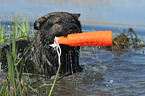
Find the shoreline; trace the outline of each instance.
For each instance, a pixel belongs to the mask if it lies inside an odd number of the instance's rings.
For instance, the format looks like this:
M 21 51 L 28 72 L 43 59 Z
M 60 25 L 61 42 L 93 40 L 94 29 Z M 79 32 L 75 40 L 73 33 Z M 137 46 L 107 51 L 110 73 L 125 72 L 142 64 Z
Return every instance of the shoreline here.
M 145 28 L 145 25 L 141 25 L 131 24 L 122 24 L 116 23 L 102 22 L 93 21 L 85 20 L 80 20 L 81 24 L 86 25 L 98 25 L 111 26 L 119 26 L 132 27 L 140 27 Z M 5 22 L 9 23 L 12 21 L 9 19 L 13 19 L 11 18 L 6 19 L 8 20 L 0 20 L 1 24 L 2 22 L 7 23 Z M 28 17 L 28 21 L 31 23 L 35 21 L 36 20 L 33 20 L 29 18 Z
M 116 23 L 102 22 L 92 21 L 80 20 L 81 22 L 81 24 L 86 24 L 86 25 L 90 24 L 97 25 L 97 24 L 101 25 L 114 26 L 120 26 L 133 27 L 144 27 L 145 29 L 145 25 L 141 25 L 131 24 L 122 24 Z

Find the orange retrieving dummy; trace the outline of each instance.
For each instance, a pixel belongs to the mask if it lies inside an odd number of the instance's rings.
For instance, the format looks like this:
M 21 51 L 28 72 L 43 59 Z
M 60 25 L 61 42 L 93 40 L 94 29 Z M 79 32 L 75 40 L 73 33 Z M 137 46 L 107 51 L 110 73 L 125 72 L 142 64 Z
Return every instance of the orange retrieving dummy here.
M 62 37 L 57 37 L 59 38 L 58 41 L 59 44 L 63 44 L 71 46 L 112 46 L 112 31 L 93 31 L 95 32 L 80 33 L 70 34 L 69 33 L 67 37 L 61 36 Z

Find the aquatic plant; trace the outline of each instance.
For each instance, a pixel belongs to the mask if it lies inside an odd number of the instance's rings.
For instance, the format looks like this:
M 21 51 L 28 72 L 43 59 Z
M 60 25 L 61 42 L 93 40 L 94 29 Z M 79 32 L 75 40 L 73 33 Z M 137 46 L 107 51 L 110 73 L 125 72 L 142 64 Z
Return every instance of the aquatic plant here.
M 26 91 L 27 89 L 24 85 L 22 88 L 23 81 L 17 69 L 16 60 L 17 53 L 16 48 L 16 42 L 15 31 L 14 31 L 16 27 L 14 25 L 16 24 L 12 23 L 12 27 L 13 25 L 12 30 L 13 34 L 12 41 L 12 45 L 9 50 L 9 53 L 7 50 L 7 54 L 8 68 L 8 74 L 6 78 L 2 83 L 1 81 L 2 86 L 1 84 L 2 87 L 0 91 L 0 94 L 4 96 L 15 96 L 20 92 L 21 95 L 25 95 L 27 94 Z M 24 64 L 23 60 L 21 63 L 23 63 Z
M 0 93 L 1 95 L 6 96 L 15 96 L 17 95 L 28 96 L 28 88 L 35 90 L 33 88 L 28 85 L 29 84 L 27 79 L 30 77 L 28 77 L 25 79 L 22 78 L 22 69 L 25 62 L 24 57 L 23 55 L 22 57 L 17 63 L 16 60 L 17 52 L 16 41 L 19 40 L 19 37 L 23 38 L 28 40 L 29 38 L 29 31 L 28 33 L 30 26 L 28 23 L 28 20 L 26 20 L 26 24 L 23 18 L 23 23 L 20 23 L 19 18 L 20 17 L 15 17 L 13 21 L 12 20 L 12 25 L 10 29 L 11 29 L 12 33 L 9 35 L 13 36 L 9 38 L 9 41 L 8 38 L 5 37 L 8 36 L 4 34 L 6 33 L 5 30 L 5 25 L 2 26 L 4 27 L 0 27 L 1 32 L 1 36 L 0 41 L 1 39 L 1 44 L 5 44 L 6 41 L 9 42 L 11 41 L 12 42 L 12 46 L 10 46 L 9 52 L 7 51 L 8 70 L 8 74 L 4 81 L 0 82 L 0 88 L 1 86 Z M 17 69 L 17 65 L 20 64 L 21 64 L 21 66 L 19 70 Z M 27 54 L 25 53 L 29 50 L 25 50 L 27 51 L 23 54 Z M 23 32 L 23 34 L 19 34 L 22 32 Z M 39 93 L 39 91 L 35 92 L 38 93 Z
M 15 37 L 16 41 L 19 40 L 27 40 L 31 41 L 34 37 L 35 32 L 34 31 L 33 26 L 31 29 L 33 30 L 30 30 L 30 25 L 27 18 L 21 18 L 21 20 L 19 16 L 14 16 L 14 19 L 12 20 L 10 19 L 12 23 L 13 26 L 7 27 L 6 27 L 4 23 L 3 25 L 0 21 L 0 44 L 2 45 L 6 43 L 7 42 L 11 42 L 12 40 L 13 35 L 14 35 L 12 31 L 12 29 L 15 29 L 13 30 L 15 33 Z M 16 27 L 14 28 L 12 27 Z
M 129 28 L 128 31 L 127 35 L 126 35 L 129 39 L 129 45 L 130 45 L 135 48 L 136 47 L 143 45 L 144 45 L 144 41 L 142 40 L 141 39 L 138 35 L 139 34 L 136 34 L 134 30 L 132 29 L 134 28 Z
M 127 33 L 124 29 L 124 33 L 119 27 L 119 29 L 121 33 L 114 36 L 113 41 L 113 46 L 105 47 L 106 48 L 110 50 L 125 50 L 127 48 L 135 48 L 139 47 L 143 44 L 144 46 L 144 42 L 143 39 L 142 41 L 140 37 L 139 39 L 139 37 L 135 32 L 133 29 L 134 28 L 128 28 L 128 32 Z
M 36 94 L 39 96 L 40 96 L 40 88 L 44 87 L 45 94 L 49 94 L 49 96 L 51 96 L 54 86 L 54 85 L 58 85 L 56 83 L 57 79 L 58 81 L 57 77 L 59 73 L 60 68 L 59 66 L 58 71 L 55 77 L 54 83 L 52 84 L 47 84 L 49 83 L 44 82 L 40 85 L 39 86 L 39 81 L 42 81 L 41 78 L 37 78 L 40 76 L 40 77 L 43 75 L 37 74 L 36 66 L 34 66 L 34 74 L 28 73 L 22 73 L 23 66 L 25 62 L 25 54 L 27 53 L 31 46 L 27 49 L 23 56 L 22 56 L 18 62 L 16 59 L 17 55 L 17 51 L 16 42 L 18 40 L 26 39 L 24 40 L 32 40 L 32 39 L 34 36 L 34 32 L 33 27 L 31 33 L 30 32 L 30 24 L 28 23 L 28 19 L 23 18 L 21 23 L 20 20 L 19 16 L 14 16 L 14 20 L 11 20 L 12 24 L 12 25 L 9 30 L 13 33 L 10 33 L 9 38 L 8 37 L 5 33 L 5 25 L 2 26 L 4 27 L 0 27 L 1 28 L 0 30 L 2 30 L 1 33 L 2 34 L 0 40 L 3 42 L 0 44 L 4 44 L 7 42 L 12 42 L 12 46 L 10 46 L 9 52 L 7 52 L 8 70 L 8 74 L 6 78 L 1 82 L 0 83 L 0 94 L 3 96 L 14 96 L 18 95 L 27 96 L 30 94 Z M 49 90 L 45 87 L 49 86 L 49 87 L 52 85 L 52 87 L 49 93 L 46 91 Z M 30 76 L 34 76 L 35 77 L 35 81 L 32 81 L 30 77 Z M 18 71 L 17 66 L 19 64 L 20 64 L 20 68 Z M 31 34 L 31 38 L 30 36 Z M 35 83 L 35 87 L 34 85 Z M 44 75 L 43 76 L 44 78 Z M 23 78 L 24 77 L 26 78 Z
M 6 33 L 6 28 L 4 24 L 3 27 L 0 21 L 0 44 L 4 44 L 8 38 L 8 35 Z
M 14 23 L 15 23 L 14 27 L 15 25 L 15 30 L 14 30 L 16 34 L 15 33 L 16 37 L 15 35 L 16 40 L 27 40 L 31 41 L 34 36 L 34 32 L 33 27 L 31 31 L 30 30 L 30 25 L 27 18 L 25 17 L 26 18 L 21 18 L 18 16 L 14 16 L 14 20 L 11 20 L 13 24 Z M 33 36 L 30 36 L 31 35 Z

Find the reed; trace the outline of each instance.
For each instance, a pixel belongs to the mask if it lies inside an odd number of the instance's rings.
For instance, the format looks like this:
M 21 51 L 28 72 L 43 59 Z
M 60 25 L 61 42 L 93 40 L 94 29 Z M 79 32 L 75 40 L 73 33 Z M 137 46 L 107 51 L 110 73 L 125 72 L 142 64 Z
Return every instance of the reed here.
M 27 18 L 26 22 L 24 18 L 21 24 L 20 21 L 20 20 L 18 16 L 14 17 L 14 20 L 12 20 L 12 26 L 7 30 L 10 30 L 9 35 L 9 36 L 5 34 L 6 29 L 5 25 L 2 26 L 1 22 L 0 25 L 0 30 L 1 34 L 0 39 L 0 44 L 5 44 L 7 42 L 12 42 L 12 47 L 11 45 L 9 51 L 7 51 L 7 55 L 8 69 L 8 74 L 4 81 L 0 82 L 0 94 L 3 96 L 15 96 L 19 95 L 24 96 L 28 96 L 28 88 L 30 88 L 30 86 L 26 84 L 28 84 L 28 79 L 27 81 L 28 77 L 26 80 L 22 78 L 22 69 L 25 62 L 24 57 L 24 56 L 17 62 L 16 63 L 17 52 L 16 41 L 23 38 L 24 39 L 29 40 L 31 40 L 29 39 L 33 37 L 29 37 L 30 32 L 29 34 L 30 23 L 29 25 L 28 20 Z M 22 67 L 21 65 L 20 71 L 18 71 L 17 66 L 18 62 L 19 63 L 21 62 Z M 34 34 L 34 31 L 35 30 L 30 31 L 33 32 L 32 34 Z
M 8 35 L 6 33 L 6 29 L 7 29 L 4 24 L 3 26 L 0 21 L 0 44 L 4 44 L 8 38 Z
M 14 19 L 10 19 L 12 23 L 12 26 L 10 27 L 5 26 L 5 24 L 2 24 L 0 21 L 0 44 L 3 45 L 7 43 L 5 42 L 11 42 L 12 40 L 13 35 L 16 35 L 14 36 L 16 41 L 19 40 L 27 40 L 32 41 L 32 39 L 33 39 L 35 35 L 34 35 L 35 33 L 33 27 L 31 29 L 33 30 L 30 30 L 30 25 L 28 20 L 25 16 L 25 18 L 21 18 L 21 20 L 19 16 L 14 16 Z M 13 32 L 14 30 L 14 34 Z
M 15 21 L 16 23 L 15 19 L 13 23 L 12 21 L 12 33 L 13 31 L 12 35 L 13 33 L 12 40 L 12 47 L 11 45 L 9 51 L 7 51 L 7 55 L 8 67 L 8 73 L 7 78 L 1 83 L 2 85 L 2 89 L 1 87 L 0 94 L 2 94 L 4 96 L 17 96 L 18 94 L 19 93 L 24 96 L 25 94 L 26 96 L 26 92 L 27 88 L 22 88 L 24 87 L 25 87 L 23 84 L 23 87 L 22 87 L 23 81 L 21 78 L 18 77 L 20 77 L 18 73 L 16 62 L 17 51 L 16 50 L 16 38 L 17 38 L 15 34 L 16 34 L 15 31 L 17 27 L 15 25 Z
M 49 86 L 49 87 L 53 84 L 49 84 L 45 82 L 44 82 L 40 85 L 39 81 L 41 81 L 41 78 L 37 78 L 40 76 L 37 72 L 36 68 L 34 68 L 35 74 L 27 73 L 23 75 L 22 71 L 24 63 L 25 63 L 25 55 L 27 53 L 31 46 L 28 48 L 24 54 L 24 56 L 21 57 L 19 61 L 16 61 L 17 54 L 17 50 L 16 41 L 19 40 L 30 40 L 30 42 L 35 35 L 33 34 L 35 33 L 33 28 L 30 28 L 30 26 L 29 22 L 27 18 L 20 18 L 20 17 L 16 15 L 13 20 L 11 20 L 12 23 L 11 27 L 5 27 L 5 25 L 2 26 L 1 22 L 0 25 L 0 43 L 1 45 L 5 45 L 8 42 L 12 42 L 12 45 L 7 53 L 8 69 L 8 74 L 6 78 L 1 82 L 0 83 L 0 94 L 3 96 L 27 96 L 31 94 L 36 94 L 39 96 L 40 96 L 40 88 L 44 87 L 44 88 L 43 92 L 47 92 L 45 94 L 50 96 L 52 93 L 53 88 L 51 88 L 51 92 L 49 93 L 47 93 L 48 91 L 47 87 Z M 30 75 L 34 76 L 36 81 L 32 81 L 30 77 Z M 17 66 L 18 64 L 22 64 L 20 65 L 20 69 L 18 71 Z M 58 76 L 59 68 L 58 71 L 54 82 L 56 82 L 57 74 Z M 53 86 L 54 88 L 54 85 L 58 85 L 54 83 Z M 6 31 L 8 30 L 9 30 L 7 34 Z M 27 78 L 22 78 L 25 76 Z M 33 30 L 30 30 L 31 29 Z

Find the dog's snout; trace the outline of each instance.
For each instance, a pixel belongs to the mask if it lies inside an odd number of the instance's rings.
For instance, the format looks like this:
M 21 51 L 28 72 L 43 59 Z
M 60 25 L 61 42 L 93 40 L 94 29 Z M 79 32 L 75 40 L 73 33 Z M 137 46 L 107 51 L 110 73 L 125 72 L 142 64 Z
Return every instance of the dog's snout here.
M 65 27 L 68 32 L 69 30 L 69 33 L 79 33 L 79 31 L 80 31 L 78 26 L 75 24 L 70 23 L 65 26 Z

